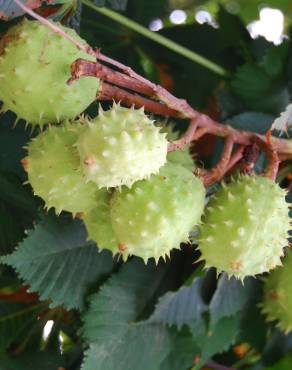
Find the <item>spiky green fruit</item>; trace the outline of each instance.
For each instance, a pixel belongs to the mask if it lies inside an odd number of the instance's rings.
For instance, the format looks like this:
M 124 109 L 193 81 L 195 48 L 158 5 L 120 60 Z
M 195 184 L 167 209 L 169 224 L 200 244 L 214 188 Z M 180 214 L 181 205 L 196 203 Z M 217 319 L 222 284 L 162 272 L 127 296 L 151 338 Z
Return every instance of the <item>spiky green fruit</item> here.
M 191 171 L 193 171 L 195 167 L 194 161 L 190 153 L 190 146 L 187 144 L 184 148 L 173 151 L 168 153 L 167 156 L 167 161 L 174 163 L 179 164 L 188 169 Z M 174 141 L 178 139 L 179 135 L 177 131 L 174 131 L 174 126 L 170 124 L 167 125 L 162 126 L 161 125 L 162 129 L 161 131 L 166 133 L 168 141 Z
M 28 178 L 35 194 L 41 197 L 45 202 L 47 208 L 55 207 L 57 214 L 64 210 L 74 213 L 87 211 L 94 206 L 95 196 L 97 189 L 94 183 L 86 183 L 80 165 L 80 161 L 77 150 L 73 145 L 77 139 L 81 129 L 81 125 L 67 123 L 62 126 L 53 126 L 44 131 L 29 143 L 28 148 L 28 156 L 25 160 L 25 166 L 28 173 Z
M 283 254 L 283 249 L 287 244 L 287 237 L 290 227 L 288 213 L 288 205 L 285 200 L 285 192 L 279 186 L 269 179 L 262 177 L 250 176 L 240 176 L 237 180 L 222 188 L 211 200 L 205 214 L 204 223 L 201 228 L 201 239 L 199 245 L 203 258 L 206 262 L 206 267 L 215 266 L 218 272 L 224 271 L 242 280 L 246 276 L 259 274 L 270 270 L 281 264 L 280 258 Z
M 96 242 L 100 249 L 109 249 L 115 254 L 121 252 L 118 248 L 119 243 L 112 228 L 111 219 L 110 205 L 111 193 L 104 189 L 100 189 L 96 195 L 94 208 L 90 211 L 86 213 L 82 217 L 88 233 L 88 238 Z
M 174 151 L 168 153 L 167 158 L 168 161 L 173 163 L 181 165 L 187 169 L 191 171 L 193 171 L 195 167 L 194 161 L 193 160 L 190 154 L 189 150 L 189 146 L 186 147 L 182 149 L 178 149 Z
M 146 261 L 153 256 L 157 262 L 161 257 L 169 256 L 170 250 L 174 248 L 179 248 L 181 242 L 187 242 L 189 233 L 200 221 L 204 206 L 205 189 L 200 179 L 194 176 L 190 171 L 179 165 L 169 163 L 163 167 L 157 175 L 152 175 L 149 180 L 144 180 L 136 182 L 131 189 L 123 187 L 121 192 L 117 191 L 114 194 L 111 201 L 111 211 L 112 225 L 119 242 L 120 248 L 124 254 L 132 254 L 141 257 Z
M 292 253 L 289 251 L 283 262 L 283 267 L 280 267 L 273 271 L 264 281 L 264 298 L 261 305 L 262 311 L 267 317 L 267 321 L 277 321 L 277 326 L 286 333 L 290 332 L 292 329 L 292 291 L 291 287 L 292 273 Z
M 124 108 L 116 104 L 109 110 L 104 112 L 100 107 L 99 116 L 92 121 L 87 120 L 87 126 L 81 134 L 77 142 L 77 146 L 85 174 L 87 179 L 96 183 L 99 188 L 106 187 L 117 187 L 123 185 L 130 187 L 135 181 L 149 177 L 152 173 L 157 173 L 166 161 L 167 149 L 167 141 L 164 134 L 159 133 L 160 129 L 154 126 L 152 121 L 145 115 L 143 109 L 139 110 Z
M 62 120 L 74 118 L 82 112 L 94 101 L 99 87 L 99 80 L 93 77 L 84 77 L 69 85 L 65 82 L 71 77 L 70 65 L 80 57 L 94 62 L 95 58 L 78 49 L 74 44 L 37 21 L 29 21 L 25 19 L 9 29 L 0 42 L 0 98 L 4 103 L 2 110 L 10 110 L 16 113 L 18 117 L 24 119 L 30 123 L 41 125 L 58 122 Z M 77 41 L 87 45 L 74 31 L 58 24 L 59 27 Z

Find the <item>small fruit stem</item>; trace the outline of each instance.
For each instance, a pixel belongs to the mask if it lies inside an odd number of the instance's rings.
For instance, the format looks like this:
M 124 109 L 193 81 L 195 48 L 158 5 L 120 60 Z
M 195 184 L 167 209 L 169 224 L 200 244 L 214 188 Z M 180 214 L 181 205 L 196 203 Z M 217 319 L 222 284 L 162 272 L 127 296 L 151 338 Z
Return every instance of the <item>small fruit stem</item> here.
M 202 177 L 203 182 L 206 187 L 220 180 L 228 170 L 228 166 L 230 161 L 234 143 L 233 137 L 229 136 L 226 140 L 224 146 L 220 159 L 216 165 Z
M 168 147 L 168 152 L 174 151 L 181 148 L 185 146 L 186 144 L 191 142 L 196 132 L 198 124 L 196 119 L 192 119 L 194 120 L 191 120 L 190 124 L 184 136 L 180 139 L 169 144 Z
M 280 162 L 277 151 L 274 148 L 272 142 L 263 140 L 262 138 L 257 135 L 254 135 L 254 141 L 259 148 L 266 153 L 267 158 L 268 160 L 268 164 L 265 171 L 264 176 L 271 179 L 275 182 L 277 175 L 278 171 Z
M 243 155 L 245 147 L 246 146 L 240 145 L 234 152 L 231 157 L 227 167 L 226 172 L 227 173 L 231 170 L 232 170 L 235 165 L 243 158 Z

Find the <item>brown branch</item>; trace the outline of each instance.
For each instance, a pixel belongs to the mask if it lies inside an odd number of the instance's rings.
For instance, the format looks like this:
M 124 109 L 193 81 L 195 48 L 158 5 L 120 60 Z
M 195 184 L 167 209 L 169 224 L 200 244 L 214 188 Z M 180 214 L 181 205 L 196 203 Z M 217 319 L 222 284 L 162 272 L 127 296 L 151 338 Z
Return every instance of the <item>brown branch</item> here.
M 226 172 L 227 173 L 242 159 L 245 147 L 246 146 L 240 145 L 231 156 L 230 160 L 227 167 Z
M 89 75 L 98 77 L 114 84 L 159 100 L 165 103 L 163 106 L 170 108 L 164 115 L 191 119 L 191 124 L 185 135 L 179 140 L 173 143 L 169 147 L 169 151 L 175 150 L 181 148 L 194 140 L 197 140 L 196 133 L 196 128 L 203 127 L 211 134 L 221 137 L 225 137 L 232 136 L 235 143 L 243 145 L 250 145 L 254 140 L 254 133 L 246 131 L 235 129 L 228 125 L 223 125 L 216 122 L 206 115 L 198 112 L 191 107 L 185 100 L 178 99 L 160 86 L 156 85 L 137 74 L 130 68 L 101 54 L 99 49 L 96 54 L 97 58 L 120 69 L 123 73 L 115 71 L 98 63 L 90 62 L 80 59 L 72 65 L 72 80 L 70 81 Z M 292 141 L 271 137 L 270 140 L 274 149 L 282 153 L 292 154 Z M 136 95 L 129 95 L 119 90 L 120 101 L 128 106 L 134 104 L 140 107 L 141 98 Z M 155 107 L 153 114 L 157 112 L 157 104 L 151 105 L 150 100 L 146 100 L 148 111 L 151 111 L 151 107 Z M 135 97 L 131 104 L 128 100 Z M 257 136 L 264 140 L 265 136 Z M 116 93 L 116 89 L 111 91 Z M 106 99 L 110 99 L 109 94 Z M 116 95 L 111 97 L 116 99 Z M 122 100 L 126 97 L 125 102 Z
M 221 137 L 225 137 L 232 136 L 235 143 L 246 146 L 253 143 L 255 134 L 252 132 L 236 129 L 228 125 L 221 124 L 212 120 L 212 119 L 204 114 L 198 113 L 197 123 L 198 125 L 198 130 L 202 127 L 204 127 L 206 131 L 203 133 L 209 133 L 216 136 Z M 285 159 L 292 158 L 292 140 L 286 139 L 281 139 L 274 137 L 270 137 L 270 143 L 275 151 L 283 155 L 287 155 Z M 196 133 L 193 138 L 188 138 L 185 143 L 185 145 L 192 141 L 197 140 Z M 255 135 L 260 139 L 265 142 L 266 138 L 265 135 Z
M 198 125 L 196 120 L 195 119 L 191 121 L 187 130 L 184 136 L 180 139 L 173 142 L 168 145 L 168 152 L 174 151 L 185 146 L 186 144 L 191 142 L 193 139 L 195 135 L 196 131 Z
M 224 146 L 219 162 L 210 170 L 202 177 L 203 182 L 206 187 L 209 186 L 215 182 L 219 181 L 224 175 L 227 171 L 233 148 L 234 142 L 233 138 L 234 137 L 230 136 L 226 139 Z
M 100 91 L 98 92 L 97 99 L 100 100 L 115 100 L 116 102 L 120 102 L 129 107 L 134 106 L 138 108 L 144 107 L 146 111 L 151 112 L 155 114 L 166 116 L 176 116 L 177 112 L 169 108 L 165 105 L 151 100 L 143 97 L 139 95 L 133 94 L 117 87 L 109 84 L 103 81 Z
M 251 175 L 253 172 L 254 167 L 257 160 L 259 156 L 260 152 L 259 148 L 255 143 L 252 144 L 244 148 L 242 160 L 240 162 L 238 167 L 239 167 L 240 172 L 241 172 L 247 175 Z
M 113 70 L 97 62 L 94 62 L 82 59 L 77 59 L 71 66 L 71 77 L 68 82 L 69 85 L 83 76 L 93 76 L 101 79 L 117 86 L 126 88 L 150 97 L 153 95 L 153 89 L 144 84 L 137 80 L 119 72 Z
M 254 141 L 259 148 L 266 153 L 267 158 L 268 160 L 268 164 L 264 175 L 269 178 L 275 181 L 279 167 L 279 163 L 280 163 L 278 155 L 276 150 L 274 149 L 272 141 L 266 142 L 266 140 L 263 140 L 262 137 L 258 136 L 259 135 L 254 135 Z
M 174 96 L 161 86 L 153 83 L 136 73 L 131 68 L 104 55 L 100 51 L 100 49 L 97 49 L 95 55 L 97 59 L 107 63 L 112 66 L 116 67 L 125 74 L 130 77 L 142 83 L 153 91 L 153 97 L 165 103 L 170 108 L 179 112 L 181 117 L 186 118 L 193 119 L 198 117 L 198 112 L 191 107 L 185 99 L 179 99 Z

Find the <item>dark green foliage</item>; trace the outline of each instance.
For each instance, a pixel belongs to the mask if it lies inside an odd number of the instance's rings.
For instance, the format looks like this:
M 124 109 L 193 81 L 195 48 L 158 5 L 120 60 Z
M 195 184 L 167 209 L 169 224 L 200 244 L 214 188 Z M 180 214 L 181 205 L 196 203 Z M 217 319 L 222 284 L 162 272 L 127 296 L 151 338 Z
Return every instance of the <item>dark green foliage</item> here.
M 146 321 L 134 322 L 141 314 L 157 288 L 165 272 L 164 266 L 156 268 L 154 264 L 146 267 L 141 260 L 135 259 L 126 265 L 103 286 L 99 292 L 91 297 L 89 310 L 84 317 L 84 335 L 90 345 L 82 369 L 86 370 L 101 369 L 115 370 L 119 367 L 126 370 L 134 370 L 138 367 L 154 370 L 159 369 L 161 363 L 170 351 L 171 347 L 171 335 L 168 329 L 160 325 Z
M 184 324 L 188 324 L 199 319 L 207 307 L 202 298 L 201 293 L 203 278 L 196 278 L 190 287 L 183 286 L 176 293 L 167 293 L 160 298 L 153 314 L 150 319 L 150 322 L 168 324 L 169 326 L 176 325 L 178 329 L 181 329 Z
M 100 7 L 107 6 L 114 8 L 112 9 L 119 10 L 125 10 L 125 9 L 127 5 L 128 0 L 94 0 L 94 3 L 98 6 L 102 6 Z
M 112 270 L 113 262 L 110 252 L 106 251 L 99 253 L 96 247 L 93 243 L 86 242 L 86 233 L 80 221 L 73 221 L 69 219 L 59 219 L 49 216 L 42 219 L 36 228 L 28 233 L 28 237 L 21 243 L 13 254 L 2 258 L 2 263 L 5 263 L 15 268 L 20 278 L 31 286 L 30 290 L 39 292 L 41 299 L 51 299 L 51 307 L 62 305 L 68 308 L 83 308 L 84 297 L 91 284 L 95 284 L 97 280 L 103 278 Z
M 262 280 L 245 279 L 244 284 L 223 274 L 217 277 L 214 270 L 202 271 L 202 263 L 194 263 L 200 256 L 195 244 L 182 245 L 182 250 L 171 252 L 171 261 L 144 264 L 140 259 L 131 257 L 124 263 L 105 251 L 100 252 L 95 244 L 89 241 L 82 222 L 65 213 L 57 217 L 54 213 L 45 214 L 42 201 L 33 195 L 20 161 L 26 155 L 26 144 L 38 131 L 32 132 L 19 121 L 14 128 L 15 116 L 10 111 L 0 116 L 0 296 L 0 370 L 196 370 L 212 360 L 238 370 L 291 370 L 292 335 L 284 336 L 272 323 L 267 324 L 259 308 L 262 297 Z M 238 129 L 247 130 L 260 134 L 266 134 L 273 121 L 292 99 L 292 45 L 291 38 L 276 46 L 261 37 L 255 40 L 250 37 L 245 24 L 258 17 L 258 7 L 263 1 L 233 0 L 241 6 L 237 15 L 230 14 L 224 7 L 230 0 L 219 1 L 175 0 L 91 0 L 98 7 L 105 6 L 147 27 L 153 19 L 160 18 L 166 26 L 158 33 L 223 67 L 228 73 L 223 77 L 110 19 L 86 6 L 81 0 L 44 1 L 38 11 L 46 16 L 74 27 L 92 46 L 102 48 L 102 52 L 127 65 L 153 82 L 162 84 L 177 96 L 187 100 L 196 109 L 203 109 L 215 119 Z M 203 156 L 199 160 L 203 167 L 218 162 L 222 141 L 207 141 L 203 142 Z M 208 24 L 200 25 L 193 20 L 195 12 L 201 4 L 216 12 L 217 29 Z M 18 21 L 17 15 L 22 14 L 14 1 L 0 1 L 0 15 Z M 173 25 L 168 21 L 171 10 L 181 7 L 188 12 L 187 24 Z M 288 22 L 291 0 L 268 1 L 265 4 L 284 10 Z M 290 186 L 286 175 L 292 172 L 291 163 L 283 163 L 281 169 L 280 183 L 284 187 Z M 186 128 L 187 121 L 172 119 L 180 133 Z M 261 173 L 266 162 L 263 154 L 256 163 L 256 171 Z M 42 337 L 49 321 L 53 326 L 47 338 Z M 87 110 L 92 116 L 98 111 L 96 103 Z M 1 32 L 12 23 L 1 20 Z M 38 8 L 38 1 L 24 1 L 32 7 Z M 291 191 L 286 200 L 292 200 Z M 105 108 L 111 104 L 102 102 Z M 153 117 L 162 122 L 161 117 Z M 243 347 L 243 354 L 238 354 Z
M 61 368 L 64 362 L 60 355 L 58 355 L 52 351 L 45 351 L 47 352 L 32 353 L 28 353 L 18 356 L 14 358 L 1 358 L 0 365 L 0 370 L 30 370 L 34 369 L 51 370 L 56 370 Z
M 10 344 L 14 341 L 19 340 L 28 330 L 29 332 L 31 326 L 37 318 L 37 313 L 46 306 L 44 303 L 32 303 L 28 304 L 18 303 L 0 300 L 0 348 L 1 352 L 5 351 Z

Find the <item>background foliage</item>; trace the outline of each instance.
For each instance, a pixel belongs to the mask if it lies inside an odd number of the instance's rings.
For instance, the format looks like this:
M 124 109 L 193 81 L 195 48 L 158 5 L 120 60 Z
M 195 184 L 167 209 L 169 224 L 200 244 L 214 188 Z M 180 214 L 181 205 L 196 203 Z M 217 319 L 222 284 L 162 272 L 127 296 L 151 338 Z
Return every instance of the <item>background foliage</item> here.
M 23 147 L 32 135 L 21 122 L 13 129 L 15 118 L 11 112 L 0 116 L 0 253 L 1 257 L 0 274 L 0 370 L 58 370 L 118 370 L 183 370 L 201 368 L 210 359 L 238 369 L 270 370 L 291 369 L 292 335 L 285 336 L 272 324 L 266 324 L 258 308 L 262 293 L 261 281 L 246 278 L 244 285 L 222 274 L 218 280 L 214 270 L 203 271 L 201 262 L 194 264 L 199 255 L 195 247 L 183 245 L 181 251 L 172 252 L 171 261 L 145 264 L 135 256 L 125 264 L 112 258 L 110 253 L 104 251 L 100 253 L 95 245 L 88 241 L 83 225 L 66 214 L 57 217 L 53 213 L 47 214 L 42 210 L 42 200 L 33 197 L 29 186 L 23 184 L 26 176 L 19 163 L 25 152 Z M 262 38 L 252 39 L 245 26 L 248 22 L 258 17 L 258 7 L 262 1 L 230 0 L 221 1 L 173 0 L 94 0 L 96 6 L 106 6 L 147 27 L 152 19 L 159 18 L 166 20 L 172 9 L 183 8 L 190 14 L 203 6 L 215 16 L 217 28 L 207 24 L 201 25 L 188 18 L 185 25 L 174 26 L 169 23 L 159 33 L 223 67 L 228 73 L 223 77 L 97 12 L 76 0 L 27 2 L 40 13 L 74 26 L 92 46 L 101 47 L 104 53 L 128 65 L 151 80 L 165 86 L 176 95 L 187 99 L 195 108 L 203 110 L 216 119 L 242 129 L 265 133 L 274 119 L 292 99 L 292 45 L 289 37 L 278 47 Z M 217 162 L 221 141 L 202 139 L 195 149 L 207 166 Z M 5 30 L 21 13 L 13 1 L 0 1 L 1 31 Z M 264 1 L 283 10 L 286 16 L 286 32 L 289 36 L 289 16 L 292 12 L 290 0 Z M 185 130 L 185 123 L 176 121 L 178 129 Z M 258 171 L 262 169 L 263 161 L 262 157 L 257 164 Z M 94 114 L 96 105 L 87 112 Z

